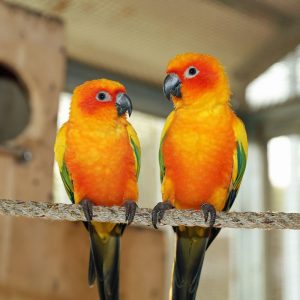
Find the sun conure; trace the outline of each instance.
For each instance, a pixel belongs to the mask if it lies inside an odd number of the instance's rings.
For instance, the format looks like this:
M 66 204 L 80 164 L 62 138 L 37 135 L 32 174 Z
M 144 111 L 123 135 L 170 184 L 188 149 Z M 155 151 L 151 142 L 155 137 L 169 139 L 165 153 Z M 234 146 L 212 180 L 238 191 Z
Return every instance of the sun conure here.
M 212 227 L 216 216 L 216 211 L 226 211 L 230 209 L 236 197 L 245 170 L 247 157 L 247 136 L 243 123 L 232 110 L 230 104 L 230 89 L 227 77 L 221 64 L 213 56 L 194 53 L 186 53 L 177 56 L 171 60 L 168 66 L 163 88 L 165 96 L 173 101 L 174 109 L 167 119 L 162 134 L 159 155 L 163 202 L 158 203 L 152 211 L 152 220 L 154 227 L 161 220 L 166 209 L 174 208 L 181 209 L 199 209 L 203 211 L 206 221 L 210 215 L 210 228 L 180 226 L 173 228 L 177 235 L 176 254 L 174 263 L 172 284 L 170 296 L 174 300 L 191 300 L 195 299 L 205 252 L 220 230 Z
M 99 223 L 92 221 L 92 211 L 93 205 L 110 206 L 125 206 L 126 215 L 124 221 L 131 223 L 134 217 L 138 195 L 137 181 L 140 168 L 140 146 L 137 134 L 126 118 L 126 111 L 130 117 L 132 110 L 132 104 L 130 99 L 127 95 L 124 86 L 117 82 L 105 79 L 100 79 L 86 82 L 76 88 L 72 96 L 69 119 L 60 129 L 56 137 L 55 150 L 55 156 L 65 188 L 71 201 L 82 204 L 87 221 L 85 225 L 90 235 L 90 256 L 88 280 L 91 286 L 97 278 L 98 289 L 101 300 L 119 300 L 119 240 L 126 224 Z

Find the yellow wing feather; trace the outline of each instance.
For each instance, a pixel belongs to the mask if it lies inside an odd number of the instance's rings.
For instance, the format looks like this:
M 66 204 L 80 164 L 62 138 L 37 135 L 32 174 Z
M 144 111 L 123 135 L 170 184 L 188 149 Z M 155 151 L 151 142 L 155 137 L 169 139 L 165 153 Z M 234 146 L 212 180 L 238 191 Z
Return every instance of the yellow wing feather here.
M 167 118 L 162 131 L 160 143 L 159 155 L 160 173 L 160 178 L 162 183 L 165 173 L 165 169 L 163 157 L 162 148 L 163 142 L 169 128 L 173 120 L 175 115 L 175 111 L 172 111 Z
M 175 115 L 175 111 L 172 111 L 168 116 L 164 125 L 164 127 L 161 134 L 161 142 L 162 142 L 171 124 L 173 120 Z
M 67 193 L 71 201 L 74 203 L 74 192 L 72 180 L 66 165 L 64 161 L 64 155 L 66 147 L 66 135 L 67 123 L 65 123 L 60 129 L 57 134 L 54 149 L 55 154 L 55 158 L 59 167 L 59 169 L 64 186 Z
M 55 159 L 58 164 L 60 170 L 61 170 L 64 162 L 64 154 L 66 146 L 66 133 L 67 123 L 66 123 L 62 125 L 57 134 L 55 143 L 54 147 Z

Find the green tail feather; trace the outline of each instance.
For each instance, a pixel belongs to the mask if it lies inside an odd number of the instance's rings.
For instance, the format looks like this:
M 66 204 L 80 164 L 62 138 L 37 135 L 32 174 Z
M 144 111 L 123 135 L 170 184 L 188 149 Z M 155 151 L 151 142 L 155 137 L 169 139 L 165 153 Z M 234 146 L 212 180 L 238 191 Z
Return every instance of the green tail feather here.
M 90 235 L 91 243 L 91 254 L 89 268 L 89 283 L 91 284 L 96 278 L 98 288 L 99 296 L 101 300 L 119 300 L 119 259 L 120 235 L 111 235 L 107 238 L 101 239 L 93 228 Z
M 96 279 L 96 272 L 95 265 L 93 257 L 93 255 L 91 247 L 90 248 L 89 264 L 88 273 L 88 282 L 90 287 L 93 286 L 94 283 Z
M 209 229 L 203 229 L 202 237 L 196 232 L 199 231 L 199 227 L 185 227 L 185 231 L 181 231 L 176 227 L 177 238 L 176 251 L 176 255 L 174 263 L 172 286 L 172 300 L 194 300 L 196 296 L 198 286 L 203 262 L 208 241 Z

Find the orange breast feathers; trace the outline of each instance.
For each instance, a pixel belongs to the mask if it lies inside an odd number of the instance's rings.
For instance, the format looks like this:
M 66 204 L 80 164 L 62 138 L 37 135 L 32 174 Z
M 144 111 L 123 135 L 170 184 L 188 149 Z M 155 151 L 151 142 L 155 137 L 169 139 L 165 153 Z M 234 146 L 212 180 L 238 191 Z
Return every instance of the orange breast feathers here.
M 137 180 L 136 176 L 134 155 L 129 140 L 128 134 L 126 128 L 126 119 L 108 121 L 108 119 L 97 114 L 97 118 L 85 118 L 81 117 L 76 119 L 76 124 L 69 121 L 67 131 L 67 143 L 65 157 L 66 164 L 73 182 L 75 198 L 75 202 L 78 202 L 84 198 L 88 198 L 96 204 L 106 206 L 121 205 L 128 199 L 136 201 L 138 196 Z
M 166 173 L 162 185 L 163 200 L 170 200 L 176 208 L 189 208 L 198 209 L 204 203 L 212 204 L 219 211 L 223 209 L 227 198 L 228 189 L 230 184 L 233 166 L 233 155 L 236 144 L 232 125 L 235 116 L 228 105 L 220 105 L 212 110 L 203 111 L 196 109 L 176 109 L 174 118 L 164 139 L 162 147 L 165 169 Z

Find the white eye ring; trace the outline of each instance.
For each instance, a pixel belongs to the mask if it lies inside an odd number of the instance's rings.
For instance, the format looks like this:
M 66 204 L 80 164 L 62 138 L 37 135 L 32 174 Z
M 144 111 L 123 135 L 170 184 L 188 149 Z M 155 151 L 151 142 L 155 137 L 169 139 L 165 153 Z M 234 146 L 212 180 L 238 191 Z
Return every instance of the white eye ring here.
M 184 73 L 185 78 L 192 78 L 198 75 L 200 71 L 195 67 L 193 66 L 191 66 L 187 68 Z
M 98 92 L 96 96 L 96 100 L 102 102 L 110 102 L 112 99 L 111 95 L 107 92 L 105 91 L 102 91 Z

